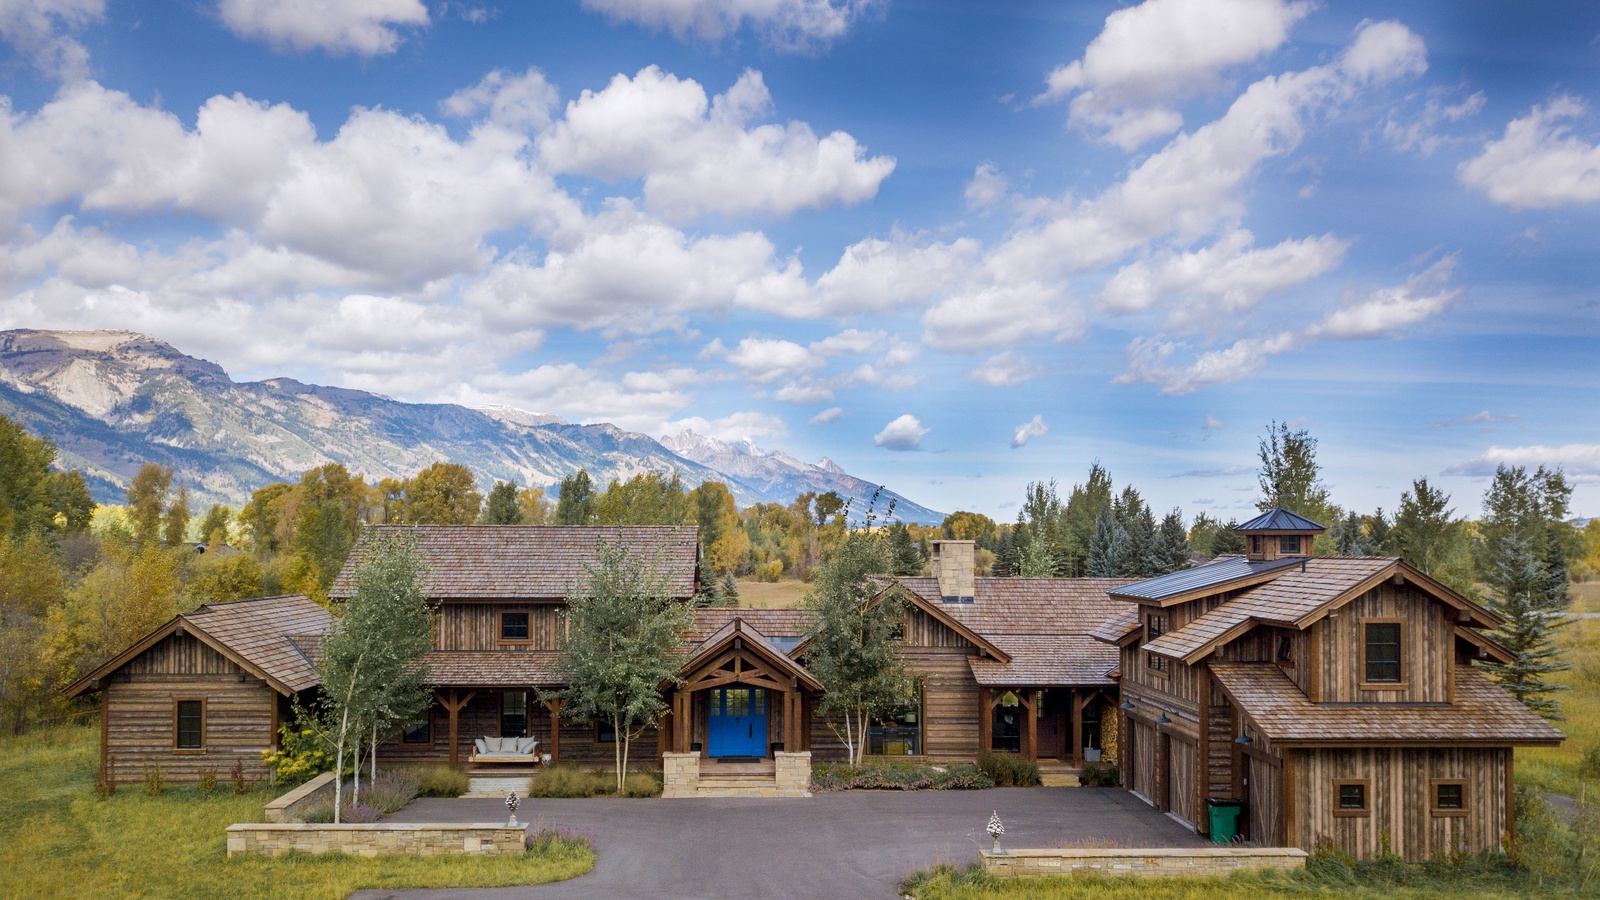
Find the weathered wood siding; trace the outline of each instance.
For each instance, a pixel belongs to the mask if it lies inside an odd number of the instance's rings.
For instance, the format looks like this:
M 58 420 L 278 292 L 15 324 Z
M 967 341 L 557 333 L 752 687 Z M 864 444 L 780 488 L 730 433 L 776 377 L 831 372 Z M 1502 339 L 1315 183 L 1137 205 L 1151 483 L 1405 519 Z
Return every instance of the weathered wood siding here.
M 923 681 L 922 739 L 924 756 L 970 759 L 988 749 L 979 747 L 979 688 L 967 659 L 979 652 L 973 644 L 914 605 L 907 610 L 903 643 L 900 654 L 911 674 Z
M 1455 641 L 1447 607 L 1406 585 L 1384 584 L 1370 591 L 1313 625 L 1313 643 L 1320 648 L 1319 668 L 1321 697 L 1311 696 L 1316 702 L 1448 702 L 1452 699 Z M 1394 618 L 1406 621 L 1402 631 L 1402 680 L 1393 690 L 1365 691 L 1360 687 L 1363 682 L 1362 657 L 1364 642 L 1361 620 L 1368 618 Z
M 1192 826 L 1197 821 L 1195 784 L 1196 766 L 1196 744 L 1175 736 L 1169 736 L 1167 759 L 1167 799 L 1169 812 Z
M 1505 800 L 1510 750 L 1498 748 L 1369 748 L 1292 750 L 1294 821 L 1289 823 L 1292 845 L 1309 848 L 1322 838 L 1358 857 L 1368 857 L 1387 849 L 1414 863 L 1454 853 L 1474 853 L 1499 850 L 1507 824 Z M 1436 815 L 1433 809 L 1433 780 L 1457 778 L 1466 782 L 1467 809 L 1464 815 Z M 1368 780 L 1370 814 L 1358 816 L 1334 815 L 1337 805 L 1336 780 Z
M 1131 755 L 1132 771 L 1128 773 L 1128 788 L 1152 803 L 1157 802 L 1156 751 L 1156 732 L 1151 726 L 1136 720 L 1130 720 L 1128 733 L 1131 745 L 1129 749 Z
M 1283 770 L 1277 761 L 1240 753 L 1244 773 L 1246 806 L 1245 813 L 1245 834 L 1248 839 L 1264 846 L 1286 846 L 1283 793 Z M 1295 844 L 1303 848 L 1311 844 Z
M 434 616 L 434 647 L 439 650 L 556 650 L 562 605 L 525 603 L 473 603 L 447 602 L 440 605 Z M 529 612 L 529 642 L 516 644 L 504 644 L 499 641 L 501 612 Z
M 168 782 L 194 782 L 209 768 L 225 780 L 238 759 L 249 777 L 263 779 L 269 774 L 260 754 L 274 745 L 273 722 L 278 693 L 191 635 L 172 635 L 149 649 L 113 674 L 105 684 L 105 753 L 109 770 L 123 786 L 143 778 L 146 767 L 159 766 Z M 178 699 L 204 701 L 204 748 L 197 750 L 175 750 L 175 703 Z

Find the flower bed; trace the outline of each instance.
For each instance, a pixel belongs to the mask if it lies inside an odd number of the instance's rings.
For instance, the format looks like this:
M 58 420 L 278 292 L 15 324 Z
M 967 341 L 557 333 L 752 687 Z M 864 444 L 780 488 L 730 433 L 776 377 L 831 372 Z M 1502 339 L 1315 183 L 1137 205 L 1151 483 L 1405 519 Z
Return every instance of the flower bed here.
M 964 763 L 945 766 L 913 763 L 899 760 L 875 760 L 859 767 L 838 763 L 819 763 L 813 766 L 812 791 L 871 790 L 954 790 L 985 789 L 995 787 L 994 781 L 972 764 Z

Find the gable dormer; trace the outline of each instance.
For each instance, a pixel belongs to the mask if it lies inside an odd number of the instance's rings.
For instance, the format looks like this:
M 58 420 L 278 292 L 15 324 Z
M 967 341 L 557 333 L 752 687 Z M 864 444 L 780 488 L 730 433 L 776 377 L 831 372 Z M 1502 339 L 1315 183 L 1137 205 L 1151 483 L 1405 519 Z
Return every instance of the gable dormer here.
M 1326 527 L 1281 507 L 1276 507 L 1233 529 L 1245 538 L 1247 558 L 1252 561 L 1268 561 L 1289 557 L 1308 557 L 1313 555 L 1313 544 L 1317 535 L 1326 531 Z

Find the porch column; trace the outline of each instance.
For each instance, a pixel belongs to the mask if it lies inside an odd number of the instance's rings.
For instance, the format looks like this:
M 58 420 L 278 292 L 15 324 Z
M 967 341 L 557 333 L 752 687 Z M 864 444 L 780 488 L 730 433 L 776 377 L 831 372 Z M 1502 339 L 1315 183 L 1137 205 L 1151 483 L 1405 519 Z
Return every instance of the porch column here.
M 471 700 L 477 692 L 469 692 L 465 697 L 461 697 L 458 690 L 452 689 L 447 697 L 440 695 L 436 695 L 448 714 L 449 754 L 449 760 L 451 764 L 459 763 L 459 713 Z
M 1026 726 L 1023 730 L 1023 738 L 1025 745 L 1022 749 L 1022 755 L 1029 759 L 1037 760 L 1037 724 L 1039 700 L 1037 692 L 1030 690 L 1023 690 L 1020 695 L 1021 707 L 1026 719 Z
M 1082 768 L 1083 762 L 1083 755 L 1082 750 L 1084 745 L 1083 712 L 1088 700 L 1094 696 L 1090 694 L 1080 697 L 1078 690 L 1074 687 L 1068 696 L 1071 721 L 1070 734 L 1070 744 L 1068 758 L 1072 765 Z
M 558 698 L 543 702 L 550 714 L 551 729 L 550 752 L 552 762 L 560 761 L 560 711 L 562 704 L 562 700 Z
M 979 739 L 978 755 L 989 753 L 992 747 L 992 716 L 991 689 L 987 687 L 980 687 L 978 694 L 979 706 Z
M 692 711 L 691 700 L 692 694 L 687 691 L 679 690 L 674 697 L 674 726 L 676 734 L 674 743 L 676 752 L 688 752 L 692 738 Z

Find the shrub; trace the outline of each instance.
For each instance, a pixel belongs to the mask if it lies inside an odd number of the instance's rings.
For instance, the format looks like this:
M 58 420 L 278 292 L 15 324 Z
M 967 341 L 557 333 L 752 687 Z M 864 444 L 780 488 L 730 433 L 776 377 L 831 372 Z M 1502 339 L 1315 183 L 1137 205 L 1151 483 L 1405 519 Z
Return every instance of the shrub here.
M 273 771 L 275 780 L 284 784 L 295 784 L 307 781 L 319 774 L 333 769 L 335 761 L 327 732 L 311 724 L 300 722 L 292 726 L 287 724 L 280 727 L 280 749 L 262 751 L 263 760 Z
M 607 773 L 582 769 L 573 764 L 557 764 L 541 768 L 532 780 L 528 796 L 538 798 L 584 798 L 613 793 L 615 789 L 615 777 Z
M 218 774 L 216 767 L 212 766 L 205 766 L 200 769 L 199 778 L 197 785 L 199 790 L 206 793 L 214 791 L 216 787 Z
M 946 767 L 916 764 L 905 760 L 874 760 L 857 768 L 845 763 L 818 763 L 813 766 L 812 790 L 816 791 L 861 790 L 919 790 L 928 789 L 951 790 L 980 789 L 994 787 L 994 782 L 971 764 L 959 764 Z
M 1080 784 L 1085 787 L 1114 787 L 1118 785 L 1120 780 L 1120 773 L 1117 765 L 1110 763 L 1085 763 L 1080 775 Z
M 469 791 L 469 779 L 463 768 L 441 764 L 423 767 L 417 770 L 418 780 L 418 795 L 425 797 L 436 797 L 457 798 Z
M 384 813 L 380 810 L 363 802 L 347 801 L 343 804 L 340 820 L 342 824 L 366 824 L 378 821 Z M 319 802 L 307 808 L 303 814 L 304 822 L 316 824 L 326 824 L 334 822 L 332 798 Z
M 163 793 L 165 789 L 165 776 L 159 764 L 152 766 L 147 764 L 144 768 L 145 793 L 152 796 L 157 796 Z
M 1040 784 L 1040 776 L 1037 764 L 1033 761 L 1014 754 L 991 754 L 980 755 L 976 762 L 978 768 L 998 786 L 1007 787 L 1013 786 L 1028 787 Z
M 653 774 L 649 773 L 634 773 L 626 776 L 622 793 L 628 798 L 648 798 L 660 796 L 662 789 L 662 781 Z
M 382 772 L 371 782 L 362 787 L 362 802 L 386 815 L 391 814 L 402 808 L 419 794 L 420 776 L 415 772 L 406 768 L 397 768 Z
M 949 767 L 944 772 L 935 774 L 932 781 L 932 788 L 940 790 L 966 790 L 987 789 L 995 786 L 995 782 L 975 765 L 968 763 L 964 763 Z
M 242 795 L 250 793 L 254 788 L 254 779 L 249 778 L 244 771 L 243 757 L 237 757 L 230 771 L 230 776 L 235 794 Z

